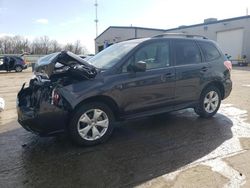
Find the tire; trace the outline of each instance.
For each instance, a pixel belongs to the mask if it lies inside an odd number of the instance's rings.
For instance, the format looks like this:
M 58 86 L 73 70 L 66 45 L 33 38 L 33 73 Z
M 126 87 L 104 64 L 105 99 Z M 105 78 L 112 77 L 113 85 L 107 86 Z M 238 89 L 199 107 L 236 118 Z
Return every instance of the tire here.
M 112 112 L 108 106 L 102 103 L 89 103 L 83 105 L 74 112 L 71 121 L 69 125 L 69 134 L 73 142 L 81 146 L 90 146 L 102 143 L 106 141 L 111 135 L 113 130 L 114 124 L 114 116 Z
M 15 68 L 15 72 L 22 72 L 23 69 L 22 68 L 20 65 L 17 65 Z
M 199 104 L 194 109 L 195 111 L 200 117 L 205 118 L 209 118 L 215 115 L 217 112 L 220 106 L 221 102 L 221 94 L 220 90 L 217 87 L 213 86 L 209 86 L 203 90 L 200 97 Z

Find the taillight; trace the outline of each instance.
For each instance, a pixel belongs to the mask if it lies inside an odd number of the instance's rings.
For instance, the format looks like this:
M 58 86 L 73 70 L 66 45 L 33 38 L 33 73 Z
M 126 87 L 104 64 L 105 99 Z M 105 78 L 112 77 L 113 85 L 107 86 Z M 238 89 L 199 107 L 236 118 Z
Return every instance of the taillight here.
M 226 68 L 230 71 L 232 70 L 232 65 L 231 61 L 227 61 L 229 60 L 225 61 L 224 60 L 224 64 Z
M 55 105 L 58 105 L 60 100 L 60 96 L 58 92 L 54 89 L 52 92 L 52 102 L 51 103 Z

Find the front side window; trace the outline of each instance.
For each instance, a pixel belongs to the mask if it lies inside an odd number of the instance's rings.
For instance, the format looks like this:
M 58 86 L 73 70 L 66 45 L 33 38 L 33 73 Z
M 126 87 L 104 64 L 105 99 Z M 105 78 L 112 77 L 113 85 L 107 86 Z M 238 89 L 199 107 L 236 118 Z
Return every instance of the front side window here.
M 137 62 L 142 61 L 146 63 L 146 69 L 148 70 L 152 69 L 161 68 L 165 67 L 170 66 L 170 49 L 169 42 L 154 42 L 156 43 L 151 43 L 139 49 L 128 61 L 123 67 L 123 72 L 127 72 L 127 67 L 128 65 L 132 65 Z
M 201 56 L 200 51 L 196 44 L 192 41 L 184 40 L 178 40 L 180 41 L 175 41 L 175 53 L 176 65 L 194 64 L 200 63 L 201 61 Z
M 211 61 L 219 58 L 220 56 L 220 54 L 216 47 L 211 43 L 205 42 L 198 42 L 199 46 L 200 46 L 205 57 L 206 61 Z

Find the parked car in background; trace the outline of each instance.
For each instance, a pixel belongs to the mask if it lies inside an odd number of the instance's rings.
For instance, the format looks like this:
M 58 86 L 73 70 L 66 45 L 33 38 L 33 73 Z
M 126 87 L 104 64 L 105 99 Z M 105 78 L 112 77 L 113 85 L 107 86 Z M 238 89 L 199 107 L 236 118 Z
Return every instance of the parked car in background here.
M 104 142 L 112 133 L 114 126 L 114 122 L 153 115 L 192 107 L 198 115 L 204 118 L 213 117 L 219 109 L 221 101 L 230 95 L 232 87 L 232 82 L 230 78 L 231 65 L 216 43 L 203 37 L 182 34 L 174 35 L 165 34 L 150 38 L 136 39 L 118 43 L 111 46 L 91 58 L 88 62 L 78 56 L 66 51 L 45 56 L 36 64 L 35 71 L 36 77 L 30 80 L 29 87 L 23 86 L 18 95 L 17 104 L 18 122 L 27 130 L 44 136 L 56 134 L 65 131 L 69 134 L 74 142 L 81 145 L 92 145 Z
M 3 56 L 1 57 L 0 58 L 0 70 L 10 71 L 15 70 L 17 72 L 22 72 L 23 69 L 27 69 L 27 66 L 25 62 L 21 57 L 15 56 Z

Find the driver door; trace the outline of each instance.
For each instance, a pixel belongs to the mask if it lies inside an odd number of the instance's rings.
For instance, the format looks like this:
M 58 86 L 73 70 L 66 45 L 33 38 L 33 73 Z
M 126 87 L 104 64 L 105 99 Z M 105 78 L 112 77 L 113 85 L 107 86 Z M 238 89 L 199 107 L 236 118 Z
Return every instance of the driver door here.
M 163 41 L 152 42 L 144 45 L 135 52 L 122 67 L 122 73 L 118 75 L 116 86 L 116 93 L 119 95 L 121 106 L 125 115 L 128 115 L 132 113 L 143 112 L 150 110 L 157 109 L 164 107 L 172 108 L 172 101 L 174 97 L 175 85 L 175 70 L 172 66 L 170 50 L 170 42 L 167 40 Z M 140 61 L 146 62 L 146 72 L 131 72 L 128 67 Z

